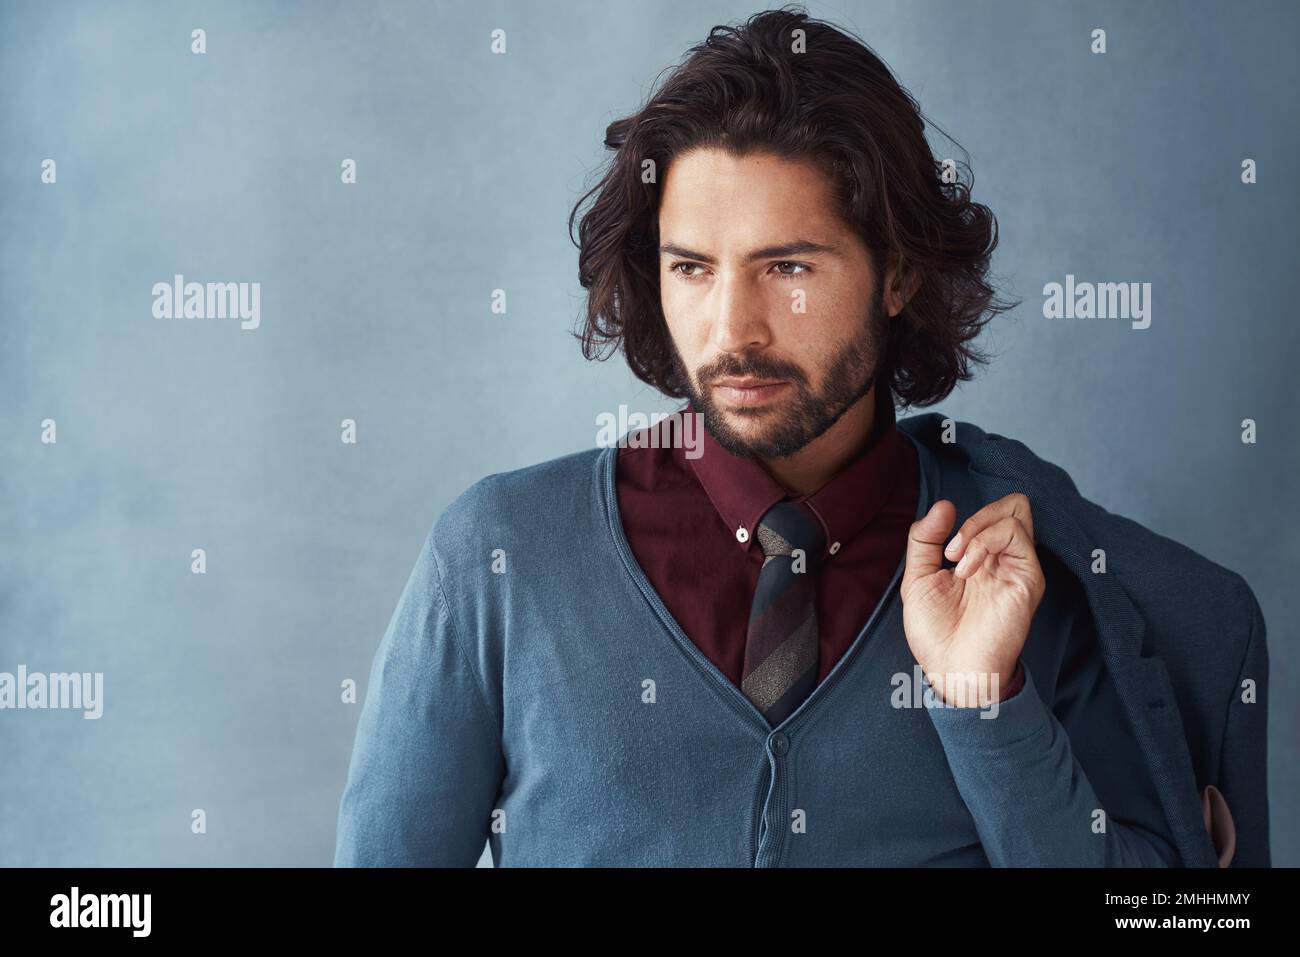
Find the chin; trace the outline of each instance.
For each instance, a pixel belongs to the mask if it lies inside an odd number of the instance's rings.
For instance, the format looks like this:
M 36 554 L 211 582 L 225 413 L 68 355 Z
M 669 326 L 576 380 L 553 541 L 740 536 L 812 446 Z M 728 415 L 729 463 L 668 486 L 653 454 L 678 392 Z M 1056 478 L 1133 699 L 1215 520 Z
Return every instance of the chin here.
M 722 410 L 724 414 L 742 423 L 749 422 L 762 418 L 773 416 L 781 411 L 781 407 L 775 403 L 759 406 L 737 407 L 727 407 Z
M 769 454 L 773 443 L 782 432 L 775 408 L 759 409 L 747 409 L 740 412 L 724 411 L 720 422 L 722 435 L 715 434 L 715 438 L 732 453 L 748 455 Z

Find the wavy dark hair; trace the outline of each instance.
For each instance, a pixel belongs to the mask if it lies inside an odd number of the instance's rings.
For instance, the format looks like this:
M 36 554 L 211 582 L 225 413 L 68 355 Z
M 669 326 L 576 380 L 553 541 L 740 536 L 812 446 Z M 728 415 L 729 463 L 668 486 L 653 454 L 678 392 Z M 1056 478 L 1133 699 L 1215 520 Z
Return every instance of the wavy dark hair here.
M 899 255 L 896 285 L 905 290 L 915 281 L 918 289 L 890 326 L 879 378 L 903 405 L 930 405 L 948 396 L 958 381 L 972 378 L 971 363 L 989 361 L 971 342 L 990 319 L 1018 303 L 1000 301 L 988 279 L 990 257 L 997 244 L 997 223 L 989 208 L 970 199 L 972 177 L 968 161 L 946 166 L 934 158 L 925 136 L 927 118 L 886 66 L 862 40 L 790 6 L 758 13 L 739 25 L 718 25 L 670 71 L 638 112 L 608 124 L 604 145 L 614 153 L 600 181 L 576 203 L 569 217 L 569 235 L 579 250 L 579 279 L 587 294 L 585 321 L 577 332 L 586 359 L 603 359 L 620 347 L 634 375 L 670 397 L 687 396 L 660 303 L 658 249 L 659 188 L 674 158 L 697 147 L 721 148 L 738 155 L 757 150 L 814 163 L 830 177 L 842 217 L 865 240 L 880 280 L 890 251 Z M 645 160 L 654 161 L 655 182 L 642 182 Z M 595 200 L 581 217 L 575 240 L 573 224 L 590 198 Z

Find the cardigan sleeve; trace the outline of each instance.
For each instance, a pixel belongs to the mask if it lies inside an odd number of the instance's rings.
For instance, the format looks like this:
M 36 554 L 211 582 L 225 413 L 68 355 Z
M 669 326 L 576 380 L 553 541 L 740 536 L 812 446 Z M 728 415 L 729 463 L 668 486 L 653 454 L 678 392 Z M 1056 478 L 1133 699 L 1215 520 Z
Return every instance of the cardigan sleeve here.
M 1024 683 L 1018 693 L 1004 701 L 985 719 L 979 707 L 929 709 L 960 793 L 972 816 L 992 866 L 1139 867 L 1179 866 L 1180 861 L 1155 787 L 1102 659 L 1085 600 L 1077 608 L 1049 709 L 1040 695 L 1030 666 L 1023 666 Z
M 494 801 L 498 798 L 504 770 L 499 723 L 489 706 L 448 612 L 431 532 L 408 580 L 373 661 L 338 817 L 334 866 L 474 866 L 485 848 Z

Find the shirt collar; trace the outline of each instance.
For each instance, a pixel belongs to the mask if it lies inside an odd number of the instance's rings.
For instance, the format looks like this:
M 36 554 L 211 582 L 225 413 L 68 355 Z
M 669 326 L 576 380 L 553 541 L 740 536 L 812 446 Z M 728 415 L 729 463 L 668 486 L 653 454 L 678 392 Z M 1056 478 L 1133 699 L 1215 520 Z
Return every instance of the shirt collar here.
M 791 500 L 807 504 L 821 521 L 826 533 L 827 555 L 834 555 L 873 519 L 888 500 L 902 463 L 900 435 L 889 390 L 877 387 L 876 419 L 869 445 L 819 489 Z M 680 447 L 673 452 L 689 465 L 740 549 L 757 548 L 754 530 L 762 516 L 770 507 L 787 496 L 785 490 L 756 459 L 734 455 L 719 445 L 707 430 L 701 429 L 701 454 L 689 459 Z M 686 415 L 697 412 L 691 402 L 682 410 Z

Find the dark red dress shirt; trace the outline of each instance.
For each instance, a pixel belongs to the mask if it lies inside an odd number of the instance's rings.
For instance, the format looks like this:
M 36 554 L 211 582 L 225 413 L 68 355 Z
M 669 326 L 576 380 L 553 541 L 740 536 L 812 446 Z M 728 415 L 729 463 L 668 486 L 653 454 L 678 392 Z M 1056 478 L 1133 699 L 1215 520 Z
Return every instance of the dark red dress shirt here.
M 750 605 L 764 556 L 753 531 L 763 514 L 787 493 L 756 459 L 731 455 L 702 428 L 701 455 L 690 459 L 681 443 L 653 442 L 660 447 L 619 448 L 616 472 L 616 489 L 623 527 L 635 558 L 677 623 L 712 663 L 738 687 L 741 682 Z M 916 449 L 897 427 L 892 397 L 877 401 L 875 426 L 866 449 L 819 489 L 791 499 L 806 503 L 825 526 L 827 548 L 817 572 L 816 604 L 820 634 L 818 684 L 825 678 L 856 638 L 883 597 L 905 555 L 908 531 L 917 516 L 920 477 Z M 1018 691 L 1023 679 L 1020 668 L 1000 697 L 1005 700 Z M 683 412 L 696 412 L 689 402 Z M 665 429 L 664 421 L 650 428 Z

